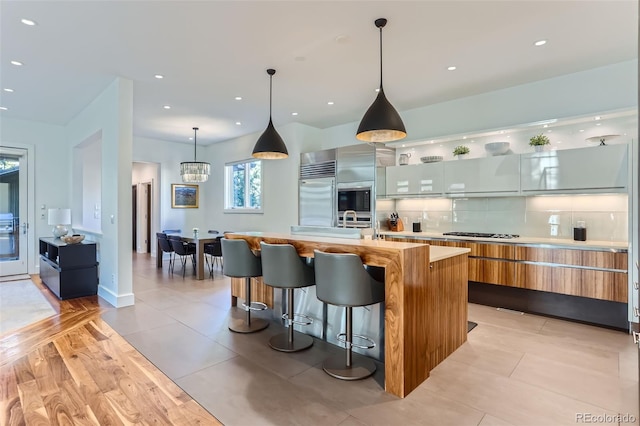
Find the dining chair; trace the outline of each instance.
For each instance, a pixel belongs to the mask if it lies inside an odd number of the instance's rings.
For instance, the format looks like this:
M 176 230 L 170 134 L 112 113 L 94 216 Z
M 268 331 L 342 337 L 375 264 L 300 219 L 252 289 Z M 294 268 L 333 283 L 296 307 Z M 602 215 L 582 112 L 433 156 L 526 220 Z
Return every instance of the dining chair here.
M 156 254 L 162 257 L 164 253 L 169 253 L 169 271 L 173 273 L 174 259 L 174 251 L 172 246 L 168 239 L 166 234 L 162 232 L 158 232 L 156 235 L 162 253 Z
M 190 256 L 192 262 L 194 273 L 196 272 L 195 246 L 182 241 L 182 238 L 178 235 L 168 235 L 167 237 L 169 242 L 170 242 L 175 254 L 179 256 L 182 264 L 183 277 L 185 276 L 186 262 Z
M 210 277 L 213 278 L 213 271 L 214 263 L 219 264 L 222 269 L 222 255 L 221 240 L 225 236 L 221 235 L 215 238 L 215 241 L 212 243 L 208 243 L 204 245 L 204 250 L 205 258 L 207 261 L 207 266 L 209 267 Z M 209 257 L 212 259 L 209 261 Z
M 161 231 L 166 234 L 179 234 L 181 233 L 181 229 L 169 229 Z

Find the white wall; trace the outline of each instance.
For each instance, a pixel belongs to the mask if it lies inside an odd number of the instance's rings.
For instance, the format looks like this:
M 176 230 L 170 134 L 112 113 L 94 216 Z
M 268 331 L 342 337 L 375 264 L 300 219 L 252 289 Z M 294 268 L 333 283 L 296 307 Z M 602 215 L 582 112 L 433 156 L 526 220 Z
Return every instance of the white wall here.
M 29 222 L 28 262 L 28 270 L 31 275 L 39 272 L 39 262 L 37 254 L 37 242 L 39 238 L 51 236 L 51 228 L 47 223 L 47 208 L 69 207 L 70 192 L 67 186 L 70 174 L 70 164 L 66 147 L 64 127 L 36 122 L 6 118 L 0 116 L 0 143 L 4 146 L 12 146 L 29 149 L 34 158 L 30 160 L 32 168 L 29 173 L 33 173 L 33 197 L 28 199 Z
M 197 227 L 204 230 L 203 221 L 205 213 L 204 205 L 209 195 L 207 189 L 209 185 L 216 185 L 212 175 L 207 183 L 200 184 L 199 197 L 199 209 L 171 209 L 171 184 L 182 183 L 179 167 L 181 161 L 193 161 L 193 145 L 177 143 L 148 138 L 134 137 L 133 158 L 136 164 L 145 162 L 154 164 L 157 170 L 156 175 L 156 184 L 152 194 L 153 211 L 159 213 L 158 220 L 152 220 L 152 233 L 158 232 L 164 229 L 178 229 L 185 230 Z M 143 182 L 150 176 L 145 172 L 140 172 L 134 183 Z M 203 148 L 199 147 L 200 154 L 199 159 L 206 161 L 210 160 L 202 154 Z M 151 246 L 156 246 L 154 241 Z
M 129 80 L 118 78 L 90 104 L 65 126 L 69 147 L 67 155 L 71 156 L 71 149 L 84 141 L 97 132 L 101 130 L 102 144 L 101 233 L 91 235 L 99 243 L 99 283 L 98 294 L 116 307 L 131 305 L 134 301 L 132 290 L 131 225 L 131 193 L 133 98 L 133 83 Z M 70 180 L 66 186 L 69 191 L 72 186 Z M 81 178 L 72 175 L 71 179 Z
M 249 159 L 260 133 L 256 133 L 220 143 L 210 145 L 206 153 L 206 158 L 211 162 L 212 170 L 209 182 L 202 186 L 201 193 L 205 195 L 204 211 L 202 221 L 198 226 L 201 230 L 214 229 L 221 231 L 256 231 L 289 232 L 290 226 L 298 224 L 298 178 L 300 153 L 316 150 L 320 143 L 320 129 L 294 123 L 276 128 L 285 142 L 289 155 L 288 159 L 278 160 L 266 160 L 262 161 L 263 191 L 263 213 L 224 213 L 224 167 L 226 163 Z
M 620 63 L 473 96 L 400 112 L 408 134 L 405 142 L 426 140 L 443 136 L 507 127 L 546 119 L 579 116 L 600 112 L 637 107 L 638 77 L 637 61 L 629 61 Z M 322 130 L 322 149 L 353 144 L 357 142 L 355 136 L 359 122 L 354 122 Z M 363 106 L 363 112 L 368 106 Z

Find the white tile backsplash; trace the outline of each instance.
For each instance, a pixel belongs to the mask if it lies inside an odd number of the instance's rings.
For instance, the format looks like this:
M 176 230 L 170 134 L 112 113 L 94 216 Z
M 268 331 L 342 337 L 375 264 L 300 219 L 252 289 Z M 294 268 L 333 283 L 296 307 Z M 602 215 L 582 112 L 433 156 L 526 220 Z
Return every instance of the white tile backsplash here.
M 510 233 L 531 237 L 556 238 L 562 239 L 573 238 L 573 227 L 580 221 L 586 221 L 587 238 L 591 240 L 614 241 L 628 241 L 628 198 L 626 194 L 606 194 L 604 195 L 579 195 L 557 196 L 465 198 L 454 199 L 442 198 L 383 200 L 383 212 L 379 201 L 377 211 L 380 218 L 387 218 L 390 212 L 397 211 L 401 218 L 407 218 L 408 224 L 421 219 L 423 231 L 446 232 L 450 231 Z

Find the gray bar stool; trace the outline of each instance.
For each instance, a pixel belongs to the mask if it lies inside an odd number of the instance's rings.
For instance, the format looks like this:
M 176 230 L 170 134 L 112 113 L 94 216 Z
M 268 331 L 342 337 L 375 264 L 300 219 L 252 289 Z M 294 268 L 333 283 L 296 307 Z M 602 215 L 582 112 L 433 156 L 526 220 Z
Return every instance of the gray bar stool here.
M 300 257 L 294 247 L 289 244 L 270 244 L 261 242 L 261 252 L 263 276 L 263 283 L 272 287 L 286 289 L 287 297 L 287 310 L 282 316 L 288 326 L 288 332 L 273 336 L 269 342 L 270 347 L 276 350 L 284 352 L 295 352 L 309 348 L 313 343 L 313 338 L 305 334 L 293 330 L 293 324 L 308 325 L 312 323 L 311 319 L 304 315 L 294 313 L 294 289 L 315 285 L 314 268 L 308 265 L 305 259 Z M 303 317 L 305 321 L 300 321 L 295 317 Z
M 233 319 L 230 320 L 228 327 L 231 331 L 242 333 L 251 333 L 265 329 L 269 324 L 269 322 L 261 318 L 251 319 L 251 310 L 262 310 L 266 309 L 266 304 L 259 302 L 251 302 L 251 277 L 257 277 L 262 275 L 261 259 L 252 252 L 245 240 L 233 240 L 222 238 L 221 242 L 223 261 L 223 274 L 230 277 L 239 278 L 245 278 L 245 285 L 246 299 L 242 306 L 246 312 L 246 317 L 245 321 Z
M 352 311 L 353 307 L 365 306 L 383 302 L 385 298 L 384 283 L 373 278 L 364 267 L 359 256 L 355 254 L 345 254 L 327 253 L 315 250 L 315 264 L 316 292 L 318 299 L 326 303 L 346 308 L 346 332 L 338 334 L 338 340 L 346 344 L 346 355 L 338 355 L 326 359 L 323 364 L 323 368 L 326 373 L 336 378 L 344 380 L 356 380 L 365 378 L 375 373 L 376 367 L 372 360 L 365 358 L 352 359 L 352 347 L 367 349 L 375 347 L 373 340 L 365 336 L 353 335 L 352 328 Z M 365 345 L 353 344 L 353 337 L 361 339 L 369 343 Z

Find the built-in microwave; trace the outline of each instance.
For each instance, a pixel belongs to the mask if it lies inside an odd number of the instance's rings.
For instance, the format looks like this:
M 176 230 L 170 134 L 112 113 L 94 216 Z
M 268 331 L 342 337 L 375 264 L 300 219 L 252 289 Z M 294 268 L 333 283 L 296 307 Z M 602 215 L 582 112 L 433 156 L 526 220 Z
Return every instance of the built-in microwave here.
M 363 183 L 346 183 L 338 184 L 337 193 L 337 212 L 338 226 L 344 226 L 345 212 L 349 212 L 346 217 L 346 226 L 351 227 L 371 227 L 372 207 L 372 190 L 373 184 L 368 181 Z

